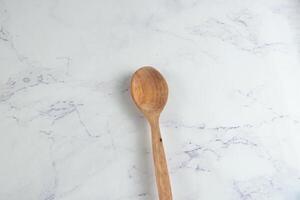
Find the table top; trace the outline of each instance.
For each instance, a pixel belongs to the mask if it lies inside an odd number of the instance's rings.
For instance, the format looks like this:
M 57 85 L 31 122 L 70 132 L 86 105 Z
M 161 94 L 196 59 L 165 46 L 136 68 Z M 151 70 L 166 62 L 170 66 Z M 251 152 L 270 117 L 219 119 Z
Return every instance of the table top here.
M 253 0 L 237 1 L 205 0 L 123 1 L 35 0 L 21 1 L 1 0 L 0 5 L 0 174 L 0 200 L 152 200 L 157 198 L 151 149 L 150 131 L 147 122 L 132 102 L 129 90 L 130 78 L 133 72 L 142 66 L 154 66 L 164 75 L 169 85 L 169 100 L 160 118 L 162 132 L 172 185 L 174 200 L 296 200 L 300 198 L 300 78 L 300 2 L 295 0 Z

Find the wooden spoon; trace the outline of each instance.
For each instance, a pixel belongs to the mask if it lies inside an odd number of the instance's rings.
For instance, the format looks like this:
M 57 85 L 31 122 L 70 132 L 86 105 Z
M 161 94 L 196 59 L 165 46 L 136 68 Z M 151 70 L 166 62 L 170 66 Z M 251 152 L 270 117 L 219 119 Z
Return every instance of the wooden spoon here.
M 148 120 L 151 127 L 152 137 L 152 145 L 155 168 L 156 181 L 160 200 L 172 200 L 172 195 L 171 188 L 168 171 L 167 164 L 165 156 L 163 144 L 160 132 L 159 123 L 159 117 L 167 101 L 168 95 L 168 88 L 167 83 L 161 74 L 157 70 L 152 67 L 142 67 L 135 72 L 132 77 L 131 82 L 131 94 L 134 101 L 137 106 L 143 113 Z

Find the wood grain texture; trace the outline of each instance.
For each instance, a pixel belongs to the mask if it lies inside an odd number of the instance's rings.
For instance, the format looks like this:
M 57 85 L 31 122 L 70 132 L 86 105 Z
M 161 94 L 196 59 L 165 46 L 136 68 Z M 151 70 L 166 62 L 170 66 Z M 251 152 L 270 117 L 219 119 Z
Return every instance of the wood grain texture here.
M 142 67 L 133 74 L 131 82 L 131 94 L 134 101 L 137 106 L 143 113 L 148 120 L 151 128 L 152 140 L 152 144 L 153 156 L 155 168 L 156 181 L 160 200 L 172 200 L 172 196 L 170 180 L 167 166 L 167 162 L 165 156 L 163 144 L 159 126 L 159 117 L 167 101 L 168 95 L 168 88 L 167 83 L 161 74 L 157 70 L 152 67 Z

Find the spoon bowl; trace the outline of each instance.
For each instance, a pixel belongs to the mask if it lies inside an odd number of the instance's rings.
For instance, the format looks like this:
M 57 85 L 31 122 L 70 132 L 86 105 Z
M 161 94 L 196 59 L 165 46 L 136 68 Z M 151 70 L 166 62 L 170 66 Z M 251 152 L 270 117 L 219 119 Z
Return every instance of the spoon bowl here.
M 167 101 L 168 97 L 168 87 L 167 83 L 164 78 L 157 70 L 152 67 L 142 67 L 133 74 L 131 81 L 131 94 L 133 99 L 137 106 L 146 116 L 150 113 L 154 113 L 159 114 L 163 109 Z

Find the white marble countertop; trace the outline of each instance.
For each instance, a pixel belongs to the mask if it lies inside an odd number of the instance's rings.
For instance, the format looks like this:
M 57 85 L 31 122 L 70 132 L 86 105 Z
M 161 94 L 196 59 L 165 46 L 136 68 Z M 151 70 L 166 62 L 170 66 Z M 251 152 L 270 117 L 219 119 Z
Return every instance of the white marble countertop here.
M 161 126 L 173 189 L 174 200 L 300 200 L 300 2 L 296 0 L 247 0 L 243 1 L 199 0 L 128 1 L 30 0 L 24 1 L 0 0 L 0 200 L 152 200 L 157 198 L 151 150 L 149 129 L 146 121 L 132 103 L 128 89 L 131 74 L 142 65 L 154 65 L 168 80 L 170 93 L 168 103 L 161 117 Z

